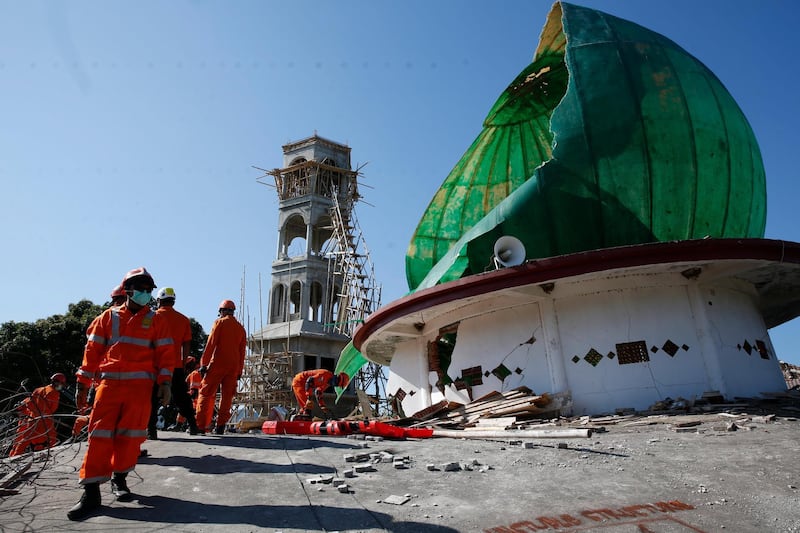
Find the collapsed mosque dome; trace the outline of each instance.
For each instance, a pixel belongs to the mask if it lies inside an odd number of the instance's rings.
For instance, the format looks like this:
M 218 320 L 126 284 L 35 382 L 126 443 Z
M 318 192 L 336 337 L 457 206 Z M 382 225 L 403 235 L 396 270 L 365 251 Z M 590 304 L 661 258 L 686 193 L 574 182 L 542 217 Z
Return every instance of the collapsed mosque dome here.
M 549 13 L 532 63 L 525 68 L 499 97 L 484 122 L 483 129 L 438 190 L 417 226 L 406 255 L 406 277 L 411 291 L 485 271 L 500 235 L 516 236 L 524 245 L 528 260 L 618 246 L 709 237 L 722 238 L 763 237 L 766 217 L 766 183 L 761 153 L 749 123 L 729 92 L 709 69 L 671 40 L 636 24 L 592 9 L 556 2 Z

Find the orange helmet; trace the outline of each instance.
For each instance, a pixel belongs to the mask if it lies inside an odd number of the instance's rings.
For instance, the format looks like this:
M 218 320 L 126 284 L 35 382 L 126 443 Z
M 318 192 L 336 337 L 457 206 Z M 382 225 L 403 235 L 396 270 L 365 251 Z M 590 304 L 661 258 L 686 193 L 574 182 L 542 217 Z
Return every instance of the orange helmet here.
M 111 291 L 110 296 L 113 300 L 116 297 L 125 297 L 126 293 L 122 286 L 123 285 L 118 285 Z
M 350 379 L 349 375 L 345 372 L 339 372 L 341 373 L 337 374 L 337 378 L 335 386 L 345 389 L 348 386 Z
M 134 279 L 142 279 L 149 280 L 154 289 L 156 286 L 154 280 L 150 273 L 143 267 L 139 267 L 130 271 L 126 273 L 122 281 L 121 286 L 126 289 L 128 288 Z
M 219 309 L 235 310 L 237 308 L 232 300 L 224 300 L 219 304 Z
M 65 385 L 67 381 L 66 376 L 62 373 L 59 372 L 52 375 L 50 378 L 51 383 L 59 383 L 63 385 Z

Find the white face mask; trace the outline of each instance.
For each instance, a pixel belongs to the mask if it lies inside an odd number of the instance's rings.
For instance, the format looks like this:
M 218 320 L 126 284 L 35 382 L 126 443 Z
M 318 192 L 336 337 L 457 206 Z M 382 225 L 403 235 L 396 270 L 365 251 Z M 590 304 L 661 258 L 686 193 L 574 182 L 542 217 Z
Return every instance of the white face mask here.
M 55 390 L 60 392 L 61 391 L 63 390 L 63 384 L 59 383 L 57 383 L 53 386 Z

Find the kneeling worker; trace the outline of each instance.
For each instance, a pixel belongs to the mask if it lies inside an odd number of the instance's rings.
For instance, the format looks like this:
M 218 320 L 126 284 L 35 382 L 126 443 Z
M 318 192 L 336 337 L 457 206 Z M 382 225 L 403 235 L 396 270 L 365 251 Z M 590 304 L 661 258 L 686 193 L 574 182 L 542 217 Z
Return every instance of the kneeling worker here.
M 314 370 L 310 370 L 299 373 L 293 378 L 292 384 L 292 388 L 298 403 L 300 416 L 310 416 L 313 406 L 312 395 L 322 411 L 327 414 L 329 411 L 324 403 L 322 395 L 329 386 L 337 386 L 341 388 L 346 388 L 349 383 L 349 377 L 344 371 L 337 375 L 330 371 L 323 369 L 318 369 Z

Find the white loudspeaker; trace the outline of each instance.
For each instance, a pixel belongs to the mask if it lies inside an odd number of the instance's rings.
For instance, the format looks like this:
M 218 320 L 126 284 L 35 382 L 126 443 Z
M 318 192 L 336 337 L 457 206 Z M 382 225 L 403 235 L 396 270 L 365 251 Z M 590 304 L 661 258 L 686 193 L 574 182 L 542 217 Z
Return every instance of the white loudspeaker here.
M 518 238 L 511 236 L 502 236 L 495 242 L 494 249 L 494 260 L 497 267 L 501 266 L 506 267 L 514 266 L 522 264 L 526 259 L 526 251 L 524 245 Z

